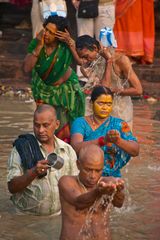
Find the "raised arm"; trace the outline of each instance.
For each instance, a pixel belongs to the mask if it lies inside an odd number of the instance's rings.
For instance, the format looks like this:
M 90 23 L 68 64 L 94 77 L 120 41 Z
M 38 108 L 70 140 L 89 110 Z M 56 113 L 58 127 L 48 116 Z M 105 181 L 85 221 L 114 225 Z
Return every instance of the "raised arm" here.
M 78 210 L 82 210 L 86 208 L 88 208 L 92 206 L 96 199 L 98 199 L 104 194 L 106 194 L 111 195 L 114 191 L 116 188 L 116 182 L 114 178 L 107 177 L 105 182 L 102 183 L 104 184 L 97 184 L 93 189 L 88 191 L 82 194 L 77 184 L 77 182 L 76 177 L 70 176 L 63 176 L 59 181 L 58 185 L 59 189 L 60 196 L 62 200 L 62 198 L 70 204 L 74 206 Z
M 76 50 L 75 41 L 71 38 L 70 34 L 67 30 L 66 28 L 65 32 L 59 31 L 56 32 L 56 37 L 61 41 L 65 42 L 68 46 L 70 49 L 75 60 L 78 65 L 82 65 L 83 63 L 83 59 L 79 57 L 77 52 Z
M 38 34 L 36 38 L 38 42 L 37 46 L 36 47 L 33 51 L 32 53 L 27 54 L 24 60 L 24 72 L 28 73 L 29 72 L 33 69 L 38 59 L 40 53 L 44 45 L 44 30 L 41 30 L 39 34 Z

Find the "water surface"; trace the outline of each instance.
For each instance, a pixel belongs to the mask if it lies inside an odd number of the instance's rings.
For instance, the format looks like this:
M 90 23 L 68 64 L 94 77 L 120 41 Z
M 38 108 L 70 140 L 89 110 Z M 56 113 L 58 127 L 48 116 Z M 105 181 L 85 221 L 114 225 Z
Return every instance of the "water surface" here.
M 123 171 L 123 176 L 125 180 L 126 190 L 126 197 L 124 206 L 120 209 L 113 209 L 111 215 L 111 225 L 113 240 L 160 240 L 160 122 L 153 119 L 155 115 L 156 111 L 160 110 L 160 103 L 150 104 L 143 100 L 136 100 L 134 103 L 134 133 L 137 137 L 140 144 L 140 155 L 132 160 L 129 164 Z M 26 103 L 17 99 L 9 99 L 0 97 L 0 240 L 58 240 L 61 223 L 60 217 L 43 217 L 20 215 L 16 215 L 11 202 L 9 199 L 10 195 L 7 189 L 6 182 L 6 169 L 7 159 L 11 149 L 13 140 L 20 134 L 30 131 L 32 131 L 32 118 L 35 105 L 32 103 Z

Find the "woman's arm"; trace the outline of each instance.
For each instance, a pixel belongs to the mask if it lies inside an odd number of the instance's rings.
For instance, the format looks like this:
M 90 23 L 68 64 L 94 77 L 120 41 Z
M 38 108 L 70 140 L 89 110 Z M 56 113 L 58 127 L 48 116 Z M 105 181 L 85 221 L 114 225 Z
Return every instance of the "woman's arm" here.
M 105 179 L 106 181 L 102 183 L 101 182 L 96 184 L 95 185 L 91 190 L 87 190 L 87 188 L 85 193 L 83 193 L 81 192 L 80 187 L 77 183 L 76 177 L 72 176 L 65 176 L 61 177 L 58 183 L 59 191 L 61 197 L 66 201 L 71 204 L 74 205 L 77 210 L 83 210 L 83 209 L 91 207 L 95 201 L 95 200 L 99 198 L 104 194 L 110 195 L 115 191 L 116 187 L 116 183 L 115 178 L 106 177 Z
M 75 41 L 71 38 L 70 34 L 67 30 L 66 28 L 65 32 L 59 31 L 56 32 L 56 37 L 61 41 L 66 43 L 70 49 L 75 60 L 78 65 L 82 65 L 83 63 L 83 59 L 79 57 L 77 52 L 76 50 Z
M 101 46 L 101 48 L 100 52 L 101 56 L 105 58 L 106 62 L 105 71 L 102 79 L 101 82 L 102 85 L 107 87 L 110 88 L 111 84 L 111 77 L 110 75 L 112 63 L 111 62 L 111 53 L 110 53 L 108 48 L 106 47 Z
M 27 72 L 31 72 L 35 65 L 37 61 L 42 48 L 43 48 L 44 44 L 44 30 L 42 30 L 38 35 L 36 39 L 38 40 L 38 43 L 36 47 L 33 51 L 32 53 L 27 54 L 24 60 L 24 72 L 29 73 Z
M 126 140 L 120 137 L 120 135 L 119 131 L 115 130 L 112 130 L 108 131 L 108 132 L 105 138 L 106 145 L 108 143 L 112 143 L 116 144 L 116 145 L 127 153 L 134 157 L 137 156 L 138 156 L 139 152 L 139 145 L 136 141 L 130 140 Z

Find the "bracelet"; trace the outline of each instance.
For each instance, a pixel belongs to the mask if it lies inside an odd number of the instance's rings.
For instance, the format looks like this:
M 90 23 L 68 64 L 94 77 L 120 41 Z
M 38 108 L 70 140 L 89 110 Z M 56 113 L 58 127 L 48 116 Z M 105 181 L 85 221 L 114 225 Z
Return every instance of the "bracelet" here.
M 34 49 L 32 52 L 32 55 L 36 57 L 37 59 L 38 57 L 38 56 L 35 51 Z
M 68 41 L 68 44 L 70 47 L 75 46 L 75 42 L 71 37 Z
M 34 178 L 38 176 L 37 172 L 36 171 L 35 167 L 30 169 L 27 171 L 27 173 L 30 177 L 34 177 Z
M 105 139 L 102 135 L 102 137 L 99 137 L 98 140 L 98 145 L 101 147 L 105 145 Z

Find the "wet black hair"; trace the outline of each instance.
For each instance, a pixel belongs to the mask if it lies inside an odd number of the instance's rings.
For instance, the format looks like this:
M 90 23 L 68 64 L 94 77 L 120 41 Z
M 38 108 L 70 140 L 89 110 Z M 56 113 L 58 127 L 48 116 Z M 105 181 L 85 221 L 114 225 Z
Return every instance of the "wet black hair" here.
M 61 17 L 63 16 L 53 15 L 52 17 L 52 15 L 48 17 L 43 24 L 43 27 L 47 27 L 45 26 L 49 23 L 55 24 L 56 25 L 58 30 L 61 31 L 65 31 L 66 28 L 68 31 L 68 22 L 67 18 Z
M 90 50 L 94 50 L 95 44 L 99 50 L 100 49 L 100 45 L 98 41 L 94 38 L 88 35 L 81 35 L 83 36 L 79 36 L 76 41 L 76 49 L 80 49 L 81 50 L 85 48 L 89 49 Z
M 97 98 L 103 94 L 107 95 L 111 95 L 113 99 L 113 94 L 111 90 L 108 88 L 104 86 L 95 86 L 92 91 L 91 96 L 91 101 L 93 104 L 95 100 L 96 101 Z

